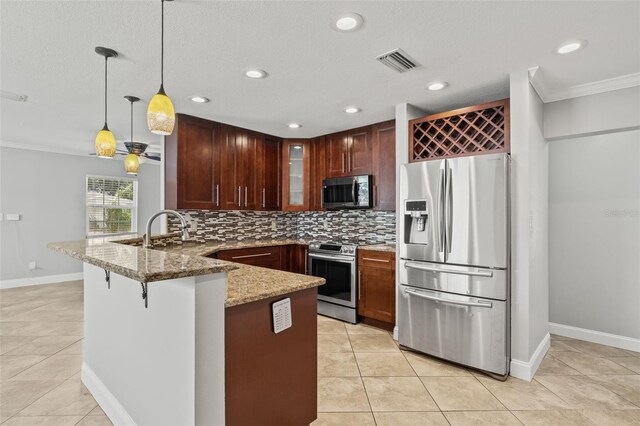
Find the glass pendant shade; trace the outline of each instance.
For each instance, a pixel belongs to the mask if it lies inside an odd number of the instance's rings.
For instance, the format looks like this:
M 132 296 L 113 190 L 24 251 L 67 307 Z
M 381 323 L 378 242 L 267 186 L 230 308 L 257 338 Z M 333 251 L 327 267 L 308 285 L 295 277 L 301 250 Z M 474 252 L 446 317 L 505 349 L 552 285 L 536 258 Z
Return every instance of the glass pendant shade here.
M 127 174 L 136 175 L 137 175 L 139 168 L 140 163 L 139 162 L 138 156 L 135 154 L 130 153 L 126 156 L 125 161 L 125 170 Z
M 175 111 L 171 100 L 164 92 L 162 86 L 160 90 L 156 95 L 155 94 L 149 103 L 147 114 L 147 120 L 149 129 L 152 133 L 162 135 L 169 135 L 173 132 L 175 121 Z
M 116 151 L 116 141 L 114 136 L 112 132 L 106 126 L 101 130 L 98 133 L 95 140 L 95 148 L 97 156 L 101 158 L 114 158 Z

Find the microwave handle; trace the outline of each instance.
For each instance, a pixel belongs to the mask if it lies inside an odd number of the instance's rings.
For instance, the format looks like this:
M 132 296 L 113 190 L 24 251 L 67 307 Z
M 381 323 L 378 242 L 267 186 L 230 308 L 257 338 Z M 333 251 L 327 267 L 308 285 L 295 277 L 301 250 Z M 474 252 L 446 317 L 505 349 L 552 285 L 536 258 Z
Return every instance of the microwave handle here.
M 353 203 L 354 205 L 358 205 L 358 201 L 356 197 L 357 185 L 358 185 L 357 181 L 358 180 L 354 178 L 352 184 L 352 197 Z

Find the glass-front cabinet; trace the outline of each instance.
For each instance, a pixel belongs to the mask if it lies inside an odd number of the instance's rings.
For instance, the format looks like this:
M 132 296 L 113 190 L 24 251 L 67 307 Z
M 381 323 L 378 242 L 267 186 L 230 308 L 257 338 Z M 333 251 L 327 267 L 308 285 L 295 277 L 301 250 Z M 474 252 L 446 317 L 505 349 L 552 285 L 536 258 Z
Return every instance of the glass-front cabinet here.
M 300 211 L 309 210 L 310 194 L 310 147 L 309 140 L 297 139 L 285 139 L 282 146 L 283 152 L 283 186 L 282 190 L 283 200 L 282 204 L 283 210 L 296 211 Z

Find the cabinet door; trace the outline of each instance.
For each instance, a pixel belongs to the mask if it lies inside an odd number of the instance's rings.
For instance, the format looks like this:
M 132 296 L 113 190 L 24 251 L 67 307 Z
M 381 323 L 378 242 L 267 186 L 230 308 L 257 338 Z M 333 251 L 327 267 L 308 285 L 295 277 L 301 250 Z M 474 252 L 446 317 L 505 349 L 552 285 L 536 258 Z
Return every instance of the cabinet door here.
M 280 210 L 280 205 L 281 159 L 281 139 L 269 136 L 265 136 L 261 144 L 259 167 L 261 178 L 261 184 L 258 189 L 259 193 L 259 209 L 264 210 Z
M 242 159 L 242 135 L 239 129 L 231 126 L 221 125 L 221 136 L 221 174 L 220 197 L 220 209 L 225 210 L 236 210 L 241 209 L 241 190 L 242 182 L 239 175 L 241 169 Z
M 294 245 L 288 246 L 288 265 L 287 269 L 289 272 L 301 274 L 307 274 L 308 262 L 307 258 L 308 254 L 308 245 Z
M 188 116 L 178 116 L 179 121 L 177 142 L 178 146 L 177 173 L 177 209 L 217 209 L 219 205 L 220 163 L 220 126 L 216 123 Z
M 305 211 L 309 210 L 310 203 L 309 199 L 310 177 L 310 166 L 309 139 L 287 139 L 283 141 L 282 150 L 283 180 L 282 191 L 282 209 L 289 211 Z
M 241 208 L 248 210 L 257 210 L 261 198 L 258 193 L 258 175 L 257 171 L 258 155 L 258 148 L 261 143 L 262 135 L 256 133 L 243 130 L 242 141 L 242 165 L 239 171 L 241 178 Z
M 395 121 L 391 121 L 374 125 L 372 130 L 373 148 L 373 162 L 374 184 L 373 192 L 374 200 L 374 209 L 379 210 L 384 210 L 395 211 L 396 207 L 396 173 L 395 150 L 396 146 L 395 141 Z
M 327 167 L 326 172 L 328 178 L 345 176 L 348 174 L 347 167 L 348 135 L 346 132 L 342 132 L 326 136 L 326 157 Z
M 310 206 L 310 210 L 319 211 L 324 209 L 322 207 L 323 181 L 326 177 L 326 160 L 325 137 L 321 136 L 310 140 L 311 152 L 311 165 Z
M 372 151 L 371 130 L 369 126 L 364 128 L 358 129 L 349 132 L 348 140 L 347 167 L 348 175 L 364 175 L 372 173 L 371 161 Z
M 370 318 L 389 323 L 395 323 L 395 271 L 390 269 L 386 269 L 370 267 L 360 267 L 359 274 L 359 301 L 358 314 Z

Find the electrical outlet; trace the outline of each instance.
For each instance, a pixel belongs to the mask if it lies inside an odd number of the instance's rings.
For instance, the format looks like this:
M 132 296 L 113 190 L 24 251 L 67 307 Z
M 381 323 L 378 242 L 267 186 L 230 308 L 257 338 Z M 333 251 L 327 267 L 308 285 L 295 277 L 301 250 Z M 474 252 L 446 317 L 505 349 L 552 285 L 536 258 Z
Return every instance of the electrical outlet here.
M 36 261 L 30 261 L 28 264 L 28 269 L 30 270 L 34 270 L 37 268 L 37 264 Z
M 197 224 L 197 220 L 193 219 L 189 222 L 189 231 L 192 232 L 196 232 L 198 227 Z
M 271 225 L 271 230 L 273 231 L 277 231 L 277 224 L 276 220 L 272 220 Z
M 6 220 L 9 221 L 20 221 L 21 219 L 21 215 L 19 214 L 6 214 Z

